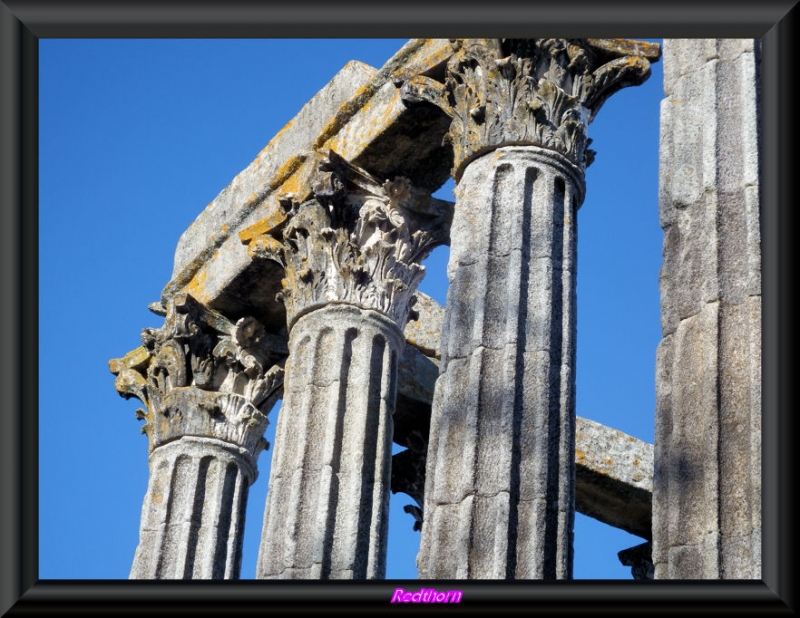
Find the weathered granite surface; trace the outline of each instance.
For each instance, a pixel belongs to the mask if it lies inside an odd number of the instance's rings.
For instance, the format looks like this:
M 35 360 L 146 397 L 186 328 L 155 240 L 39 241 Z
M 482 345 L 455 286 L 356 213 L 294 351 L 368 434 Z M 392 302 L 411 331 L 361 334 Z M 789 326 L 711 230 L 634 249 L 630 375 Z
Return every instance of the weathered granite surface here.
M 575 453 L 576 475 L 576 511 L 646 539 L 651 539 L 651 512 L 653 465 L 653 445 L 583 417 L 577 415 Z M 423 505 L 416 495 L 402 488 L 424 486 L 424 477 L 421 481 L 410 478 L 408 474 L 418 474 L 419 462 L 410 450 L 418 449 L 422 440 L 427 446 L 430 409 L 435 382 L 438 376 L 439 338 L 432 334 L 440 330 L 445 310 L 433 299 L 418 293 L 423 299 L 420 304 L 425 307 L 425 332 L 430 334 L 425 340 L 426 355 L 407 343 L 399 374 L 398 404 L 395 413 L 395 442 L 411 449 L 395 455 L 394 461 L 401 461 L 402 471 L 397 473 L 397 485 L 393 480 L 393 490 L 407 493 L 417 501 L 417 508 Z M 408 323 L 405 334 L 407 341 L 411 341 L 410 332 L 415 332 L 416 327 L 412 321 Z
M 442 360 L 433 403 L 420 560 L 420 578 L 565 578 L 571 573 L 571 541 L 574 500 L 574 388 L 571 375 L 574 364 L 574 215 L 583 189 L 576 174 L 564 158 L 534 146 L 497 149 L 469 164 L 456 190 L 457 197 L 448 268 L 450 283 L 442 339 Z
M 389 497 L 392 419 L 395 398 L 397 359 L 403 347 L 401 331 L 391 320 L 372 310 L 364 310 L 350 304 L 332 304 L 301 316 L 291 329 L 284 402 L 279 416 L 256 575 L 257 579 L 372 579 L 385 577 Z
M 666 99 L 662 101 L 660 215 L 664 236 L 664 260 L 661 272 L 662 340 L 658 348 L 656 382 L 657 393 L 653 527 L 653 557 L 656 579 L 760 579 L 761 567 L 761 334 L 759 160 L 759 41 L 749 40 L 703 39 L 666 39 L 664 45 Z
M 605 426 L 585 418 L 578 417 L 576 425 L 576 511 L 648 540 L 652 538 L 651 522 L 652 500 L 653 445 L 644 442 L 622 432 Z

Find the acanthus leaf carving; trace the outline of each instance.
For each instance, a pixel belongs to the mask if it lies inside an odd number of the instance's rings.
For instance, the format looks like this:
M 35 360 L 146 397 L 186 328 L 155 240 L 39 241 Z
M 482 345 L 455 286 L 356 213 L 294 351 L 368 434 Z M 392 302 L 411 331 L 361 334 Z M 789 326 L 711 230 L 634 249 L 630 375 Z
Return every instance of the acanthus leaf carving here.
M 424 274 L 421 263 L 434 247 L 447 242 L 451 212 L 445 208 L 422 208 L 418 203 L 433 201 L 427 193 L 415 189 L 407 179 L 402 177 L 381 182 L 366 171 L 351 164 L 332 151 L 318 154 L 318 165 L 310 199 L 292 204 L 286 224 L 253 240 L 248 251 L 255 257 L 271 259 L 283 265 L 286 273 L 278 297 L 287 308 L 287 319 L 290 325 L 302 314 L 330 303 L 347 303 L 380 312 L 402 325 L 407 321 L 417 287 Z
M 409 104 L 424 101 L 437 105 L 453 119 L 446 138 L 454 148 L 453 176 L 458 181 L 466 165 L 474 158 L 500 146 L 529 144 L 551 149 L 565 156 L 582 172 L 592 161 L 595 153 L 588 149 L 587 127 L 605 100 L 623 87 L 640 84 L 650 75 L 650 61 L 660 57 L 660 47 L 656 44 L 618 39 L 459 39 L 451 41 L 453 49 L 443 85 L 425 76 L 411 76 L 396 83 L 401 86 L 401 97 Z
M 263 433 L 268 423 L 266 416 L 282 393 L 283 375 L 286 352 L 284 347 L 277 348 L 260 323 L 252 317 L 244 317 L 233 323 L 223 316 L 204 307 L 188 294 L 177 294 L 167 306 L 164 325 L 159 329 L 147 328 L 142 331 L 142 346 L 124 357 L 110 362 L 111 371 L 117 375 L 115 387 L 124 398 L 136 397 L 146 405 L 146 411 L 137 410 L 137 418 L 147 421 L 142 431 L 149 436 L 151 448 L 184 435 L 215 437 L 235 442 L 255 456 L 264 448 Z

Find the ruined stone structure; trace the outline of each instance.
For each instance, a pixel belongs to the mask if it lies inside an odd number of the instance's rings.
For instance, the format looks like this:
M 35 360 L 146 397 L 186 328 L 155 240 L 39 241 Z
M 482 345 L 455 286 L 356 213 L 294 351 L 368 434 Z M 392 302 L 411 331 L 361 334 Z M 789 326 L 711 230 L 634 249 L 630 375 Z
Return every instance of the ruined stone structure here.
M 572 575 L 572 531 L 575 510 L 642 537 L 643 544 L 619 553 L 636 578 L 760 578 L 760 433 L 759 48 L 753 40 L 665 40 L 663 52 L 656 44 L 618 39 L 411 40 L 379 70 L 352 61 L 334 77 L 199 216 L 178 242 L 172 278 L 151 310 L 165 317 L 163 328 L 144 330 L 141 347 L 110 363 L 120 395 L 141 399 L 150 452 L 150 478 L 131 578 L 238 578 L 241 555 L 242 516 L 272 406 L 281 399 L 256 578 L 377 579 L 385 577 L 389 492 L 405 492 L 418 503 L 408 509 L 421 532 L 419 577 L 442 579 L 569 579 Z M 608 96 L 648 79 L 651 61 L 666 64 L 662 115 L 660 212 L 665 235 L 661 281 L 663 339 L 657 356 L 656 448 L 574 414 L 576 222 L 585 191 L 584 172 L 593 159 L 587 127 Z M 442 243 L 451 246 L 446 307 L 417 292 L 427 254 Z M 457 182 L 455 204 L 430 197 L 450 176 Z M 392 441 L 407 449 L 391 456 Z

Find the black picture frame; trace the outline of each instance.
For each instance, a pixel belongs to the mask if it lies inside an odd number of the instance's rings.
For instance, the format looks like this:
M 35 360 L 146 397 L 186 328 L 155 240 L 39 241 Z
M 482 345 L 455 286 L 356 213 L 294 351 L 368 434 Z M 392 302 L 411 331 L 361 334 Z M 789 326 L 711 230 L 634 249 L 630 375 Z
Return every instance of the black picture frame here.
M 645 3 L 576 1 L 571 3 L 499 2 L 448 6 L 436 2 L 369 5 L 299 1 L 263 4 L 233 0 L 223 3 L 140 2 L 129 3 L 13 1 L 0 0 L 0 279 L 5 292 L 0 303 L 6 335 L 2 351 L 0 398 L 0 614 L 141 613 L 153 611 L 204 615 L 308 610 L 322 613 L 387 611 L 420 613 L 424 607 L 388 604 L 396 586 L 413 591 L 427 584 L 419 581 L 353 582 L 201 582 L 87 581 L 39 580 L 38 573 L 38 42 L 39 38 L 87 38 L 174 37 L 178 38 L 351 36 L 360 37 L 535 36 L 539 35 L 611 37 L 629 33 L 649 37 L 741 37 L 762 39 L 762 92 L 763 436 L 763 581 L 715 581 L 429 582 L 431 588 L 464 590 L 463 602 L 450 608 L 463 612 L 523 612 L 535 614 L 677 612 L 722 613 L 793 613 L 793 479 L 790 442 L 793 436 L 789 368 L 793 328 L 789 306 L 793 282 L 791 220 L 795 202 L 794 159 L 795 116 L 791 99 L 797 69 L 792 54 L 798 19 L 797 0 L 727 3 L 706 0 Z M 448 611 L 439 605 L 427 610 Z

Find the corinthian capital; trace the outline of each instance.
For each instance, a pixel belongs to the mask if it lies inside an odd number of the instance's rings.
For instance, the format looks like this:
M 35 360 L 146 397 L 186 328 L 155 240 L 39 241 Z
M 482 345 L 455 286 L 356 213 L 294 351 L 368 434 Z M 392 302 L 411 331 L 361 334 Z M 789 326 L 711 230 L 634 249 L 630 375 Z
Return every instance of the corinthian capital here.
M 283 360 L 287 353 L 266 334 L 262 325 L 253 318 L 245 317 L 233 323 L 223 316 L 204 307 L 188 294 L 177 294 L 166 308 L 164 325 L 157 329 L 147 328 L 142 331 L 142 346 L 122 358 L 109 361 L 111 372 L 117 376 L 114 387 L 125 398 L 136 397 L 145 404 L 147 410 L 137 410 L 137 417 L 146 421 L 142 431 L 148 435 L 151 450 L 162 444 L 184 436 L 215 437 L 234 444 L 246 450 L 255 458 L 267 445 L 263 439 L 268 413 L 280 394 L 283 381 Z
M 320 155 L 309 199 L 300 203 L 284 201 L 290 213 L 283 224 L 250 241 L 249 251 L 252 257 L 276 260 L 286 269 L 279 298 L 286 307 L 289 327 L 301 315 L 330 303 L 345 303 L 380 312 L 402 326 L 408 320 L 418 284 L 425 272 L 421 263 L 434 247 L 447 242 L 451 215 L 450 204 L 430 197 L 426 192 L 415 189 L 405 177 L 381 182 L 331 151 Z
M 660 47 L 656 44 L 620 39 L 461 39 L 451 41 L 454 51 L 448 63 L 444 84 L 425 76 L 416 76 L 403 81 L 401 95 L 407 102 L 427 101 L 438 106 L 453 119 L 447 137 L 454 149 L 454 178 L 459 179 L 467 163 L 477 156 L 501 146 L 530 144 L 554 150 L 565 156 L 582 171 L 590 164 L 594 153 L 588 149 L 587 127 L 605 100 L 623 87 L 640 84 L 650 75 L 650 62 L 659 59 Z

